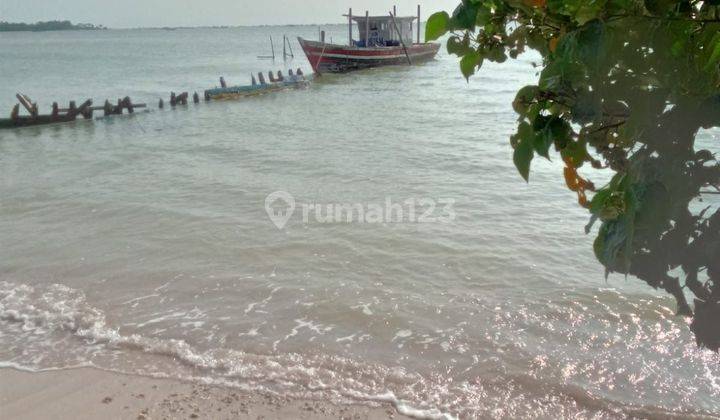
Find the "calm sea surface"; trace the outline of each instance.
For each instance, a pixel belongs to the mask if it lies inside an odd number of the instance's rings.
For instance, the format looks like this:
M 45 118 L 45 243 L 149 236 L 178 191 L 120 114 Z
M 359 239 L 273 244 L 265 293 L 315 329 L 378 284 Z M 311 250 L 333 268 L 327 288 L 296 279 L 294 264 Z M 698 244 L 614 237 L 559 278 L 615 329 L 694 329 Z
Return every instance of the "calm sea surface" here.
M 198 91 L 215 86 L 220 75 L 230 83 L 247 84 L 251 72 L 295 68 L 311 71 L 294 37 L 317 38 L 318 27 L 291 27 L 0 34 L 0 115 L 9 114 L 17 90 L 34 98 L 46 112 L 52 102 L 116 99 L 127 95 L 153 106 L 150 112 L 89 122 L 0 132 L 0 365 L 36 370 L 90 366 L 117 371 L 191 379 L 294 396 L 369 403 L 391 401 L 403 412 L 427 418 L 610 418 L 640 416 L 720 417 L 720 358 L 697 349 L 684 320 L 674 317 L 674 301 L 628 278 L 611 276 L 608 280 L 592 254 L 593 235 L 583 234 L 588 217 L 563 184 L 560 163 L 536 160 L 529 187 L 513 169 L 508 138 L 516 126 L 511 102 L 517 89 L 536 79 L 532 58 L 487 66 L 468 85 L 460 75 L 456 59 L 441 51 L 437 60 L 420 66 L 380 69 L 324 78 L 308 88 L 234 102 L 214 102 L 157 111 L 157 100 L 173 91 Z M 403 220 L 368 223 L 326 220 L 327 212 L 302 211 L 312 204 L 384 208 L 388 199 L 403 208 Z M 266 214 L 266 196 L 281 190 L 295 197 L 295 212 L 281 231 Z M 269 53 L 268 35 L 275 37 L 278 51 L 283 34 L 292 37 L 295 59 L 287 63 L 256 59 Z M 439 203 L 431 217 L 445 216 L 440 200 L 454 200 L 452 221 L 411 222 L 409 214 L 413 201 L 419 214 Z M 325 27 L 336 41 L 345 41 L 345 26 Z M 702 133 L 700 142 L 717 142 L 717 133 Z

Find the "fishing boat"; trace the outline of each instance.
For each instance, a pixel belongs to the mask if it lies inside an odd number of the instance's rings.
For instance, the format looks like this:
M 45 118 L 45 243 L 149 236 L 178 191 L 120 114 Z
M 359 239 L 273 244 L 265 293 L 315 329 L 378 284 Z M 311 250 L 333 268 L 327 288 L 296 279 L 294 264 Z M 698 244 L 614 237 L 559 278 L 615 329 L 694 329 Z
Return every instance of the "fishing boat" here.
M 216 100 L 235 99 L 259 95 L 279 91 L 307 87 L 312 80 L 312 75 L 305 75 L 299 67 L 295 73 L 291 70 L 287 71 L 289 75 L 285 76 L 278 70 L 277 75 L 272 72 L 268 72 L 268 79 L 266 80 L 264 74 L 259 72 L 257 79 L 251 74 L 251 84 L 239 86 L 227 86 L 223 78 L 220 79 L 221 86 L 216 88 L 206 90 L 204 94 L 206 100 Z
M 346 16 L 348 17 L 348 27 L 349 41 L 347 45 L 325 43 L 324 31 L 320 33 L 320 41 L 312 41 L 300 38 L 297 38 L 306 55 L 315 73 L 340 73 L 374 67 L 404 64 L 411 64 L 433 59 L 439 51 L 440 45 L 435 43 L 420 43 L 420 5 L 416 16 L 397 17 L 395 10 L 387 16 L 369 16 L 368 12 L 363 16 L 353 16 L 351 8 Z M 357 24 L 359 39 L 353 39 L 353 23 Z M 418 36 L 413 44 L 413 22 L 417 19 L 416 30 Z

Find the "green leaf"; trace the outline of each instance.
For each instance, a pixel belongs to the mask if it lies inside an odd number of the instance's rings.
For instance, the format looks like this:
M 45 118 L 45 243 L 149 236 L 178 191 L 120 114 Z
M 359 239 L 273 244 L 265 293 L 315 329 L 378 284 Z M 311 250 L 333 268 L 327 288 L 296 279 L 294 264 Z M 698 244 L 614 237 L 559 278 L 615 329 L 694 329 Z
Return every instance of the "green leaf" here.
M 481 57 L 476 51 L 472 51 L 463 57 L 460 63 L 461 72 L 467 80 L 474 74 L 477 66 L 482 64 Z
M 453 54 L 461 57 L 473 51 L 469 43 L 469 38 L 467 37 L 461 40 L 458 36 L 452 36 L 447 43 L 447 50 L 449 54 Z
M 516 167 L 526 182 L 529 182 L 530 165 L 534 156 L 533 145 L 534 134 L 530 128 L 529 132 L 527 129 L 519 132 L 519 141 L 514 152 L 513 160 Z
M 711 43 L 712 52 L 708 61 L 705 67 L 705 70 L 710 70 L 720 62 L 720 33 L 716 34 Z
M 492 18 L 492 13 L 491 9 L 484 5 L 478 9 L 476 21 L 476 25 L 479 26 L 484 26 L 490 22 Z
M 533 85 L 529 85 L 520 89 L 517 94 L 515 99 L 512 104 L 513 108 L 517 114 L 522 115 L 526 114 L 529 106 L 536 98 L 539 92 L 539 88 Z
M 463 2 L 454 11 L 450 24 L 451 28 L 455 29 L 474 30 L 477 20 L 479 6 L 477 4 L 469 2 Z
M 437 39 L 447 33 L 448 29 L 448 24 L 450 20 L 448 13 L 443 11 L 444 12 L 438 12 L 430 16 L 426 24 L 426 30 L 425 34 L 426 42 L 432 41 Z

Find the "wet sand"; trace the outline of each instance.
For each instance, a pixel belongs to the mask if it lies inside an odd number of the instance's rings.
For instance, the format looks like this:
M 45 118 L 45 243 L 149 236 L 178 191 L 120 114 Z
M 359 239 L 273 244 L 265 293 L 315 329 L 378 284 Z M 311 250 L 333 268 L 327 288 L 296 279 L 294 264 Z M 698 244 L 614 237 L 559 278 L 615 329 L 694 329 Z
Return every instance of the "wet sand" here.
M 323 401 L 295 400 L 269 395 L 253 394 L 229 388 L 208 386 L 171 380 L 131 376 L 87 368 L 33 373 L 9 369 L 0 369 L 0 417 L 7 419 L 116 419 L 142 420 L 147 419 L 351 419 L 406 419 L 391 406 L 371 407 L 356 405 L 337 406 Z

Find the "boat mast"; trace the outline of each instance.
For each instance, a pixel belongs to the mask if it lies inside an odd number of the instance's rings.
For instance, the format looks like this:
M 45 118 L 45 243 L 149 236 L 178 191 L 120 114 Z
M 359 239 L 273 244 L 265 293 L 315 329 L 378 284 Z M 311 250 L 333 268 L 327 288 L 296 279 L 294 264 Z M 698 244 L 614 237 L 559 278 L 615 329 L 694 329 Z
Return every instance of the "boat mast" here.
M 365 47 L 370 47 L 369 42 L 369 11 L 366 10 L 365 32 Z
M 350 8 L 349 10 L 348 17 L 348 21 L 349 41 L 349 46 L 351 46 L 353 45 L 352 36 L 352 8 Z
M 421 42 L 421 20 L 420 22 L 421 16 L 421 7 L 418 3 L 417 10 L 417 43 L 420 44 Z

